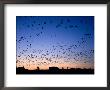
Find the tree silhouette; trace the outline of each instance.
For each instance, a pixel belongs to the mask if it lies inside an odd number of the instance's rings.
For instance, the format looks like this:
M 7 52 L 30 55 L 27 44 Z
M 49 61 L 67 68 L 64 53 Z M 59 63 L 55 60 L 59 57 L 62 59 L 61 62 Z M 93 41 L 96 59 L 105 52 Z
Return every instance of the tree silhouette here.
M 37 66 L 37 70 L 40 70 L 39 66 L 38 68 Z
M 64 69 L 63 66 L 62 69 Z
M 68 67 L 67 68 L 68 70 Z

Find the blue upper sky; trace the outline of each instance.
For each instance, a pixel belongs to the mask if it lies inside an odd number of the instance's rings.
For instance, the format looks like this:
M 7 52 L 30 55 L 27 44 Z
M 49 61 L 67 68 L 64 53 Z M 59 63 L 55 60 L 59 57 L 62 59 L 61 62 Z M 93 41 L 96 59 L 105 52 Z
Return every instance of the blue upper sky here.
M 93 69 L 94 59 L 94 16 L 16 16 L 16 39 L 17 49 L 17 59 L 18 61 L 29 60 L 37 63 L 35 64 L 40 67 L 47 64 L 48 66 L 52 64 L 53 65 L 52 63 L 57 63 L 60 65 L 61 63 L 66 64 L 71 63 L 72 64 L 79 62 L 81 68 L 81 64 L 86 67 L 87 64 L 87 67 L 91 66 L 91 64 Z M 72 65 L 69 66 L 72 67 Z

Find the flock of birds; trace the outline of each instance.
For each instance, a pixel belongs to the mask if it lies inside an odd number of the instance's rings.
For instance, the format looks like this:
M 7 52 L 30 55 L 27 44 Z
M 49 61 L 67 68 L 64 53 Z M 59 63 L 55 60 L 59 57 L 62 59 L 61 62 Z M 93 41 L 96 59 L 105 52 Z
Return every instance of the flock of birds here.
M 33 32 L 29 33 L 28 31 L 24 32 L 28 34 L 24 35 L 18 33 L 20 32 L 17 32 L 17 38 L 16 40 L 17 46 L 16 63 L 20 65 L 24 65 L 24 63 L 28 65 L 30 65 L 30 63 L 40 67 L 42 65 L 60 64 L 64 64 L 68 63 L 73 64 L 71 63 L 76 63 L 80 62 L 85 64 L 88 63 L 93 63 L 94 55 L 94 49 L 87 49 L 87 48 L 89 44 L 88 42 L 92 40 L 90 39 L 93 39 L 93 35 L 90 33 L 86 33 L 81 36 L 83 37 L 79 37 L 79 40 L 73 41 L 70 43 L 63 42 L 63 43 L 56 42 L 56 44 L 54 43 L 50 43 L 50 46 L 47 48 L 33 48 L 33 43 L 32 38 L 36 39 L 36 41 L 37 43 L 37 39 L 41 37 L 42 36 L 46 35 L 46 29 L 48 29 L 46 25 L 49 23 L 54 23 L 54 19 L 53 21 L 51 20 L 48 22 L 42 20 L 41 24 L 40 22 L 39 24 L 36 20 L 32 19 L 34 21 L 31 23 L 23 23 L 22 26 L 24 26 Z M 65 26 L 62 24 L 64 24 L 64 20 L 62 18 L 59 23 L 54 26 L 51 26 L 57 29 L 62 27 L 67 30 L 67 29 L 71 29 L 78 30 L 80 29 L 80 25 L 73 25 L 69 24 Z M 58 37 L 57 36 L 57 34 L 55 33 L 50 34 L 50 39 Z M 82 20 L 80 20 L 80 23 L 84 23 L 87 24 L 87 22 L 85 22 Z M 69 19 L 66 20 L 67 24 L 68 23 L 72 21 Z M 23 42 L 25 42 L 25 47 L 22 45 Z M 29 18 L 33 18 L 32 16 Z M 28 17 L 24 17 L 25 19 Z M 36 31 L 37 29 L 37 33 Z M 31 34 L 32 33 L 34 34 Z M 37 47 L 37 44 L 36 45 Z

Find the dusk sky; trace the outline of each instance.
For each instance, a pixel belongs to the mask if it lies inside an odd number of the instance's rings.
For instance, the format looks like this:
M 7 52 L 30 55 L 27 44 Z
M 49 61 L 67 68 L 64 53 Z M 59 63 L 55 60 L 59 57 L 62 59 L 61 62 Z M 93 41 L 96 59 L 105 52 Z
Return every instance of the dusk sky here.
M 23 67 L 30 70 L 37 69 L 38 66 L 41 69 L 47 69 L 50 67 L 68 68 L 94 68 L 94 16 L 16 16 L 16 63 L 17 67 Z

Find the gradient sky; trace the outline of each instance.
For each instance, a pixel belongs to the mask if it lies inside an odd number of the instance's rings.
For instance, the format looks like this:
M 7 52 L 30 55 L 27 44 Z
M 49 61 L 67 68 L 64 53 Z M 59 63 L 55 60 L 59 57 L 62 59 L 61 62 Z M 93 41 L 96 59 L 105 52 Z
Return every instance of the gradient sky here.
M 47 69 L 52 66 L 56 66 L 60 68 L 68 68 L 66 67 L 73 68 L 94 68 L 94 16 L 16 16 L 16 63 L 17 67 L 22 67 L 24 66 L 25 68 L 30 70 L 35 69 L 38 67 L 41 69 Z

